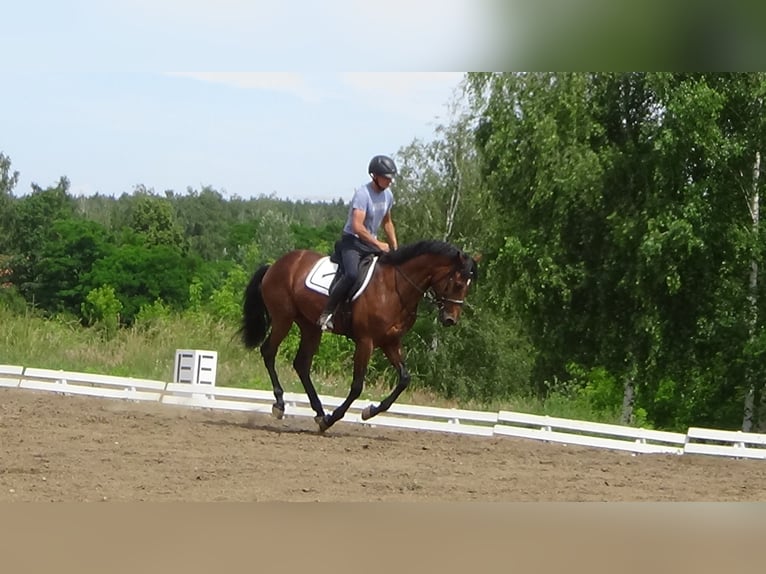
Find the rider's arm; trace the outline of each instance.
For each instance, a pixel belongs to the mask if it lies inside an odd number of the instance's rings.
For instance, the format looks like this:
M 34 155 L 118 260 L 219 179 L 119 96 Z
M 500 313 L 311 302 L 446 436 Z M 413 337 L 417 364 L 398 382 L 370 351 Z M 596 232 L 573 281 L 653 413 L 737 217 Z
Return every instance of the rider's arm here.
M 364 225 L 364 221 L 366 212 L 360 209 L 354 209 L 352 213 L 352 231 L 363 241 L 383 251 L 389 251 L 389 247 L 387 243 L 380 241 L 369 232 Z
M 382 224 L 385 233 L 389 243 L 390 247 L 394 250 L 398 249 L 398 243 L 395 229 L 393 221 L 391 215 L 391 211 L 389 210 L 384 217 Z

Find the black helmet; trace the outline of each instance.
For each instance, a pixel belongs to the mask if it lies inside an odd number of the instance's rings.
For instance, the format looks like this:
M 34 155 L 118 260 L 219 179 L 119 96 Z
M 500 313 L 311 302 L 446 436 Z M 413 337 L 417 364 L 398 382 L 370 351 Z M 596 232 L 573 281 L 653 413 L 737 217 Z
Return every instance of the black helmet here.
M 390 157 L 383 155 L 375 155 L 370 161 L 368 171 L 371 175 L 381 176 L 392 179 L 397 175 L 397 169 L 395 163 Z

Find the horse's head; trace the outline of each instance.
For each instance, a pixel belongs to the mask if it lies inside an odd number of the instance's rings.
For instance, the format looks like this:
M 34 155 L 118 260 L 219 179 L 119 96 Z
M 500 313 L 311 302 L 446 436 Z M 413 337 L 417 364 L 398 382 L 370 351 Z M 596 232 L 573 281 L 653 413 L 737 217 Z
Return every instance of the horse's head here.
M 443 241 L 433 240 L 425 240 L 407 245 L 399 249 L 381 255 L 380 262 L 395 266 L 399 274 L 414 288 L 411 292 L 413 297 L 418 293 L 427 297 L 437 305 L 440 322 L 445 326 L 455 325 L 460 317 L 467 293 L 472 282 L 477 279 L 479 257 L 472 258 L 457 247 Z
M 478 260 L 460 251 L 455 257 L 450 259 L 450 264 L 446 266 L 444 273 L 435 275 L 430 288 L 432 297 L 438 308 L 438 318 L 443 326 L 452 326 L 456 324 L 460 317 L 467 293 L 472 282 L 476 279 L 478 271 Z

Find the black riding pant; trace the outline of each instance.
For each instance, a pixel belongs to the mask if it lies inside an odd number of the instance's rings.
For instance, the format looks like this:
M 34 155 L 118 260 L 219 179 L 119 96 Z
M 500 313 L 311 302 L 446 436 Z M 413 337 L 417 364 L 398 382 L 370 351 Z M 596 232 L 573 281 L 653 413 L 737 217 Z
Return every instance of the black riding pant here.
M 340 253 L 342 276 L 332 288 L 328 302 L 328 308 L 334 308 L 338 303 L 346 298 L 358 278 L 359 264 L 362 257 L 377 252 L 374 248 L 368 245 L 353 235 L 344 234 L 339 242 L 338 249 Z

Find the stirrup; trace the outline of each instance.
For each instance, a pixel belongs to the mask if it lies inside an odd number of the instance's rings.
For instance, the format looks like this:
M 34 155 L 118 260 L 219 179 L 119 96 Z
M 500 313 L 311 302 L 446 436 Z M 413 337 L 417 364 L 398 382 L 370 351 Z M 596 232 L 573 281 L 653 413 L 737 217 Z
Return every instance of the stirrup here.
M 334 329 L 332 318 L 332 313 L 323 313 L 320 317 L 318 321 L 318 325 L 319 325 L 322 331 L 330 331 Z

